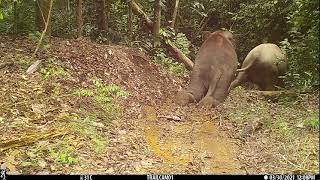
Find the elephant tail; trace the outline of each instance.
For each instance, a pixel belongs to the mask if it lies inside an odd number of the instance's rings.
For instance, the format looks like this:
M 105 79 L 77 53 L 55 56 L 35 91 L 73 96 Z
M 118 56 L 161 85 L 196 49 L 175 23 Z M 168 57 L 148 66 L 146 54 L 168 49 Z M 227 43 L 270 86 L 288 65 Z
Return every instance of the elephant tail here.
M 247 70 L 252 67 L 252 65 L 256 62 L 254 61 L 250 61 L 250 62 L 246 67 L 239 69 L 236 70 L 236 72 L 242 72 Z
M 258 51 L 254 49 L 250 51 L 244 60 L 242 64 L 242 68 L 241 69 L 237 69 L 236 72 L 241 72 L 246 71 L 252 67 L 256 62 L 257 61 L 258 61 L 260 54 L 261 53 L 257 53 L 254 51 Z M 246 67 L 243 67 L 244 66 Z
M 247 68 L 248 70 L 250 66 L 247 66 L 247 67 L 235 70 L 237 71 L 235 72 L 242 72 L 247 70 Z

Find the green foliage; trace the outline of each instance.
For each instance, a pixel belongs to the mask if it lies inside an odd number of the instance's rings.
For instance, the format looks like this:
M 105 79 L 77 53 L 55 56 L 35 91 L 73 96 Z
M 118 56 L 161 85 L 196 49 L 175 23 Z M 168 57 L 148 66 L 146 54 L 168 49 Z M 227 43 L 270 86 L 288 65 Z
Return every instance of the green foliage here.
M 79 97 L 90 97 L 94 96 L 94 92 L 92 90 L 88 89 L 81 89 L 77 90 L 73 93 Z
M 171 14 L 173 7 L 173 1 L 163 1 L 161 5 L 162 9 L 161 29 L 160 33 L 168 39 L 165 43 L 175 45 L 186 55 L 194 59 L 199 47 L 202 43 L 201 36 L 201 31 L 214 31 L 220 29 L 226 29 L 232 31 L 236 36 L 238 58 L 241 63 L 249 51 L 259 44 L 267 42 L 277 44 L 286 50 L 289 62 L 290 71 L 286 76 L 286 84 L 288 88 L 309 89 L 313 86 L 319 85 L 319 18 L 319 0 L 217 0 L 197 0 L 195 1 L 180 1 L 179 12 L 179 18 L 177 18 L 175 29 L 166 27 L 171 20 Z M 88 0 L 83 3 L 84 10 L 83 35 L 90 37 L 100 43 L 108 43 L 129 44 L 128 33 L 128 11 L 127 4 L 121 0 L 106 1 L 106 9 L 108 32 L 99 35 L 97 29 L 95 0 Z M 8 0 L 0 2 L 0 34 L 9 35 L 13 34 L 24 35 L 28 34 L 33 41 L 39 41 L 40 32 L 35 32 L 35 1 L 20 1 Z M 77 5 L 76 1 L 55 1 L 52 13 L 52 36 L 71 37 L 76 33 L 76 11 Z M 181 73 L 183 69 L 170 58 L 166 57 L 163 53 L 153 49 L 153 41 L 152 34 L 147 33 L 147 28 L 141 18 L 135 17 L 133 21 L 133 38 L 131 44 L 153 51 L 162 64 L 169 67 L 170 71 Z M 154 1 L 135 0 L 153 21 L 154 11 Z M 46 49 L 51 47 L 45 39 L 41 48 Z
M 178 47 L 185 55 L 189 55 L 190 51 L 189 49 L 191 45 L 191 43 L 188 39 L 185 34 L 181 33 L 177 33 L 171 28 L 163 28 L 161 29 L 160 30 L 160 35 L 161 35 L 167 39 L 166 43 L 168 44 L 172 44 L 171 43 Z
M 284 120 L 279 120 L 275 128 L 278 130 L 276 131 L 281 137 L 285 138 L 291 135 L 292 135 L 292 131 L 287 122 L 283 121 Z
M 95 145 L 95 152 L 98 153 L 104 153 L 106 149 L 107 141 L 106 141 L 102 139 L 94 138 L 93 141 Z
M 35 32 L 32 32 L 28 34 L 28 38 L 34 42 L 36 44 L 38 44 L 39 40 L 40 42 L 41 35 L 42 33 L 38 31 L 33 31 Z M 40 47 L 41 49 L 45 51 L 49 49 L 51 46 L 49 42 L 48 37 L 44 36 L 46 37 L 43 37 Z
M 97 114 L 93 112 L 91 113 L 91 117 L 94 118 L 100 118 L 105 120 L 106 121 L 111 121 L 119 117 L 122 113 L 122 108 L 115 102 L 120 99 L 127 98 L 130 94 L 127 92 L 123 90 L 118 86 L 114 84 L 107 85 L 103 84 L 100 80 L 93 80 L 94 88 L 95 89 L 79 89 L 74 92 L 74 96 L 75 95 L 79 97 L 92 97 L 97 106 L 101 109 L 101 112 Z
M 183 65 L 172 58 L 167 56 L 167 55 L 160 49 L 159 48 L 156 54 L 155 61 L 160 64 L 166 66 L 164 67 L 168 68 L 169 72 L 178 75 L 184 75 L 187 71 L 184 65 Z
M 235 11 L 232 15 L 232 19 L 235 23 L 233 28 L 236 34 L 239 34 L 237 41 L 242 45 L 237 47 L 240 52 L 240 61 L 242 61 L 250 50 L 259 44 L 268 42 L 277 44 L 286 37 L 289 26 L 286 22 L 286 17 L 290 11 L 288 4 L 292 4 L 292 0 L 285 0 L 281 1 L 273 0 L 255 0 L 251 1 L 244 1 L 240 3 L 239 10 Z
M 51 31 L 53 36 L 57 36 L 67 38 L 72 37 L 75 35 L 76 31 L 76 16 L 75 12 L 76 6 L 76 1 L 55 1 L 52 8 L 51 21 Z
M 255 0 L 253 1 L 241 1 L 239 10 L 232 13 L 232 18 L 235 22 L 234 27 L 235 33 L 239 35 L 237 41 L 241 42 L 241 46 L 238 46 L 240 61 L 242 61 L 246 55 L 252 48 L 261 43 L 266 43 L 266 42 L 278 44 L 284 49 L 288 57 L 289 65 L 289 71 L 286 77 L 286 84 L 287 88 L 291 88 L 308 89 L 313 86 L 319 84 L 319 78 L 318 74 L 319 70 L 319 65 L 318 61 L 319 55 L 319 1 L 311 0 L 304 1 L 302 0 L 289 0 L 279 1 L 275 0 L 271 1 L 264 0 L 260 1 Z
M 99 96 L 111 97 L 116 98 L 127 98 L 129 95 L 129 93 L 125 91 L 124 91 L 118 86 L 114 84 L 108 85 L 106 85 L 102 84 L 102 82 L 98 80 L 94 80 L 94 85 L 95 85 L 97 89 L 97 94 L 98 92 Z
M 174 39 L 174 44 L 186 55 L 188 55 L 190 52 L 189 47 L 190 49 L 191 43 L 187 38 L 186 35 L 182 33 L 178 33 Z
M 52 152 L 51 155 L 52 156 L 55 158 L 56 158 L 57 161 L 62 163 L 65 164 L 75 164 L 79 161 L 77 159 L 73 157 L 66 153 Z
M 5 35 L 9 34 L 10 35 L 26 35 L 30 32 L 34 31 L 35 29 L 34 24 L 34 15 L 35 11 L 34 6 L 34 1 L 12 0 L 7 0 L 5 1 L 1 1 L 0 4 L 0 34 Z M 14 6 L 14 1 L 16 2 L 16 6 Z
M 288 32 L 288 38 L 282 41 L 282 45 L 287 51 L 289 61 L 290 65 L 290 72 L 287 76 L 287 82 L 288 86 L 301 88 L 304 89 L 308 89 L 313 86 L 319 86 L 319 22 L 319 1 L 315 0 L 308 0 L 304 1 L 300 0 L 295 0 L 291 7 L 291 11 L 287 17 L 288 21 L 286 22 L 290 25 L 290 29 Z
M 46 67 L 41 69 L 41 73 L 42 73 L 45 80 L 53 79 L 57 79 L 67 77 L 71 76 L 70 75 L 59 63 L 59 62 L 54 59 L 49 59 Z
M 96 153 L 104 153 L 105 150 L 108 143 L 105 137 L 100 133 L 95 125 L 96 123 L 97 125 L 97 119 L 93 117 L 87 117 L 83 119 L 82 119 L 79 121 L 75 121 L 71 123 L 71 125 L 75 131 L 81 134 L 85 137 L 86 137 L 90 140 L 90 144 L 88 143 L 92 147 Z
M 185 55 L 188 55 L 190 52 L 189 48 L 191 47 L 191 43 L 187 38 L 185 34 L 181 33 L 177 33 L 171 28 L 164 28 L 160 29 L 160 35 L 166 38 L 166 44 L 172 44 L 179 48 Z M 182 64 L 178 62 L 172 58 L 166 55 L 163 49 L 157 48 L 153 50 L 155 50 L 155 58 L 156 62 L 163 65 L 168 68 L 169 72 L 179 75 L 184 75 L 187 71 L 183 64 Z M 148 48 L 150 49 L 152 48 L 151 44 L 150 42 Z
M 18 62 L 19 66 L 20 65 L 22 69 L 27 70 L 27 68 L 31 66 L 33 62 L 31 58 L 26 56 L 21 58 L 20 58 Z
M 53 149 L 49 149 L 50 155 L 58 162 L 63 164 L 67 164 L 70 165 L 78 163 L 80 161 L 76 158 L 75 151 L 76 151 L 75 147 L 70 144 L 67 142 L 71 140 L 65 139 L 66 141 L 61 144 L 62 145 Z
M 130 94 L 127 92 L 123 90 L 118 86 L 114 84 L 109 85 L 105 85 L 99 80 L 94 80 L 93 82 L 95 86 L 95 88 L 94 90 L 86 89 L 79 89 L 74 92 L 74 94 L 80 97 L 94 97 L 97 103 L 98 102 L 103 104 L 111 102 L 112 99 L 117 98 L 127 98 Z
M 317 130 L 319 130 L 320 124 L 320 120 L 318 119 L 314 119 L 310 118 L 312 119 L 307 119 L 304 121 L 304 125 L 309 128 Z

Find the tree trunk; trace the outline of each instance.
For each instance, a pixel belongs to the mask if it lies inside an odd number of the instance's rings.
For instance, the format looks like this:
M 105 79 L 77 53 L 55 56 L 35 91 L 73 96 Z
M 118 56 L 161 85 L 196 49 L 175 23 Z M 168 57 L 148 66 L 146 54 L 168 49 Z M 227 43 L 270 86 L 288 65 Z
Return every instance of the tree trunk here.
M 179 0 L 175 0 L 175 4 L 172 16 L 171 26 L 174 30 L 177 15 L 179 4 Z
M 175 3 L 173 0 L 166 0 L 165 3 L 165 13 L 163 13 L 163 16 L 165 16 L 165 20 L 166 20 L 165 22 L 166 24 L 162 26 L 169 26 L 170 28 L 171 24 L 172 16 L 172 12 L 174 11 L 174 7 Z
M 43 30 L 40 38 L 36 48 L 33 54 L 32 53 L 32 57 L 35 57 L 37 52 L 38 51 L 40 47 L 44 37 L 48 29 L 50 22 L 51 13 L 53 4 L 53 0 L 49 0 L 49 7 L 48 11 L 47 18 L 48 19 L 44 20 L 45 24 L 44 26 L 44 30 Z M 36 71 L 41 63 L 42 62 L 42 58 L 41 60 L 38 60 L 29 67 L 26 72 L 28 74 L 30 74 Z
M 83 20 L 83 6 L 82 8 L 83 3 L 82 0 L 78 0 L 77 13 L 76 11 L 77 15 L 77 36 L 78 38 L 82 36 Z
M 160 36 L 159 38 L 160 32 L 159 34 L 160 30 L 161 20 L 161 0 L 155 0 L 154 18 L 154 22 L 155 22 L 153 29 L 154 43 L 154 47 L 156 47 L 160 46 Z
M 18 20 L 17 5 L 17 1 L 14 1 L 13 7 L 14 11 L 14 34 L 17 35 L 18 31 Z
M 131 47 L 131 43 L 133 39 L 132 40 L 133 34 L 133 21 L 132 6 L 132 2 L 131 0 L 128 4 L 128 33 L 130 44 Z
M 104 35 L 102 36 L 106 35 L 107 29 L 106 12 L 106 5 L 105 0 L 96 0 L 96 4 L 95 2 L 96 8 L 96 22 L 98 30 L 98 33 Z
M 42 32 L 45 28 L 46 21 L 48 18 L 49 11 L 50 7 L 50 0 L 37 0 L 36 3 L 36 26 L 38 31 Z M 45 35 L 49 38 L 51 35 L 51 22 L 49 18 L 48 26 Z
M 67 2 L 67 6 L 65 12 L 66 17 L 68 18 L 68 29 L 70 29 L 71 31 L 72 27 L 72 23 L 70 9 L 71 9 L 70 6 L 70 0 L 66 0 Z
M 193 66 L 193 62 L 178 49 L 175 45 L 171 43 L 167 43 L 166 38 L 162 36 L 160 36 L 165 43 L 166 43 L 166 47 L 175 57 L 178 61 L 184 64 L 188 70 L 192 70 Z M 143 10 L 133 1 L 132 2 L 133 13 L 140 17 L 143 20 L 147 27 L 149 31 L 153 32 L 153 24 L 154 24 Z

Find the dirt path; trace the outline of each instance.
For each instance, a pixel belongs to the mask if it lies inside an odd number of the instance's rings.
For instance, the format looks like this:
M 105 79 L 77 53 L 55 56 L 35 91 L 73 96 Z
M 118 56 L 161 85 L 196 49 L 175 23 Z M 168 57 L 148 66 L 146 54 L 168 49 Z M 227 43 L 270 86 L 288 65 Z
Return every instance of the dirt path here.
M 149 147 L 155 155 L 163 159 L 163 163 L 156 167 L 157 171 L 162 173 L 166 172 L 183 173 L 187 172 L 190 165 L 196 166 L 199 173 L 204 174 L 246 174 L 241 168 L 240 162 L 237 160 L 238 148 L 233 139 L 228 138 L 226 134 L 217 128 L 215 123 L 210 116 L 202 113 L 193 111 L 184 113 L 187 118 L 180 121 L 175 121 L 164 118 L 159 118 L 159 114 L 171 112 L 176 109 L 174 104 L 169 100 L 160 107 L 156 108 L 147 105 L 144 109 L 144 117 L 142 120 L 143 127 L 146 140 Z

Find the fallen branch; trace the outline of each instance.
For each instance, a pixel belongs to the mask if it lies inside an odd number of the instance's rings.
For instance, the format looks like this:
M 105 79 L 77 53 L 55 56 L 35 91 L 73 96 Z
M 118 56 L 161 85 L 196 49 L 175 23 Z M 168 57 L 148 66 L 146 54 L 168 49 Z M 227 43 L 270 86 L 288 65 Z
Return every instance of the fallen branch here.
M 44 37 L 47 30 L 51 14 L 52 7 L 53 3 L 53 0 L 50 0 L 50 5 L 48 14 L 47 19 L 45 23 L 45 26 L 40 38 L 40 39 L 34 52 L 32 55 L 32 57 L 35 57 L 38 50 L 39 50 L 40 46 L 42 43 Z M 37 70 L 42 61 L 43 60 L 38 60 L 30 66 L 27 70 L 26 72 L 27 74 L 31 74 Z M 42 13 L 42 17 L 43 17 L 43 13 L 41 12 Z M 41 8 L 40 9 L 41 11 Z
M 288 90 L 286 91 L 257 91 L 258 94 L 263 96 L 267 98 L 276 98 L 282 96 L 294 97 L 299 95 L 302 94 L 313 93 L 308 91 L 303 92 Z
M 40 132 L 35 132 L 34 134 L 24 137 L 12 140 L 5 141 L 0 143 L 0 152 L 2 152 L 6 150 L 11 148 L 24 146 L 32 144 L 41 140 L 48 139 L 65 135 L 71 132 L 66 129 L 59 129 L 53 131 L 51 130 L 47 132 L 41 134 Z
M 0 65 L 0 69 L 1 69 L 7 66 L 11 66 L 14 65 L 14 62 L 4 62 L 6 63 L 1 63 Z
M 19 105 L 21 104 L 30 103 L 38 101 L 42 100 L 41 101 L 52 99 L 57 99 L 63 97 L 75 96 L 73 95 L 75 94 L 62 94 L 64 95 L 56 96 L 52 96 L 54 97 L 50 96 L 45 98 L 39 99 L 35 99 L 22 101 L 14 103 L 6 103 L 0 104 L 0 107 L 5 108 L 11 108 L 13 106 Z
M 181 117 L 174 115 L 169 115 L 165 116 L 161 115 L 156 118 L 164 118 L 168 120 L 179 121 L 184 121 Z
M 172 53 L 179 62 L 185 64 L 185 65 L 188 70 L 192 70 L 193 66 L 193 62 L 176 47 L 173 43 L 168 43 L 171 41 L 167 41 L 167 39 L 162 35 L 159 36 L 166 45 L 166 48 Z M 141 6 L 137 5 L 133 0 L 132 3 L 132 9 L 134 14 L 135 14 L 142 19 L 150 32 L 152 32 L 154 23 L 148 16 L 140 7 Z

